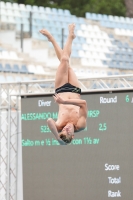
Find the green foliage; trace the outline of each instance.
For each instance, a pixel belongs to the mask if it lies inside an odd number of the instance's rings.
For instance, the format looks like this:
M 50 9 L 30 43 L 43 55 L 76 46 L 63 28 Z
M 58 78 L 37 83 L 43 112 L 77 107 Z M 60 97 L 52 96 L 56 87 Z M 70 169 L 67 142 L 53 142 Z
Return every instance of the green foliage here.
M 84 11 L 87 12 L 88 12 L 89 9 L 89 12 L 104 14 L 110 15 L 125 16 L 126 9 L 125 7 L 124 0 L 99 0 L 101 1 L 94 0 L 90 0 L 90 4 L 88 4 L 84 7 Z
M 73 15 L 84 17 L 86 12 L 97 13 L 111 15 L 121 16 L 125 16 L 126 10 L 125 3 L 124 5 L 124 0 L 51 0 L 53 1 L 47 0 L 14 0 L 15 2 L 20 3 L 26 4 L 33 5 L 48 7 L 54 7 L 59 8 L 66 9 L 70 10 L 71 14 L 75 14 Z M 7 1 L 11 1 L 13 0 L 9 0 Z
M 2 0 L 5 2 L 9 2 L 13 3 L 15 1 L 11 0 Z
M 75 15 L 84 17 L 86 12 L 97 13 L 110 15 L 125 16 L 126 10 L 125 3 L 124 5 L 124 0 L 56 0 L 52 2 L 56 2 L 59 7 L 64 9 L 68 9 L 72 12 L 71 13 Z

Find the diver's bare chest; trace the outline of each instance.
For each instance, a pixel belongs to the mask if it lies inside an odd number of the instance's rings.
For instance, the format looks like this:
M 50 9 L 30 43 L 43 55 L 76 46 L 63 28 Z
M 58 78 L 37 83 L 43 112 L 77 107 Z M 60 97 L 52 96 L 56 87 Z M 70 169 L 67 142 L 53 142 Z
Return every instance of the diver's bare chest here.
M 59 117 L 64 118 L 75 119 L 79 117 L 79 112 L 77 111 L 61 111 Z
M 72 124 L 76 125 L 79 118 L 79 109 L 63 109 L 59 110 L 58 118 L 58 121 L 60 125 L 60 126 L 64 126 L 65 125 L 69 122 L 74 123 Z

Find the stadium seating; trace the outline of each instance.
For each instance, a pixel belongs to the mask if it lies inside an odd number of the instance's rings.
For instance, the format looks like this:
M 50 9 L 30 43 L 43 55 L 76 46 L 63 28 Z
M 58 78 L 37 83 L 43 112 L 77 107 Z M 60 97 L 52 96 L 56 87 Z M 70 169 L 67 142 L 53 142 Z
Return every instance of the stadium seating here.
M 0 83 L 6 82 L 6 78 L 2 75 L 0 75 Z
M 4 69 L 2 64 L 0 62 L 0 72 L 4 72 Z
M 17 64 L 14 64 L 12 67 L 10 63 L 5 63 L 7 64 L 3 65 L 0 63 L 0 71 L 2 72 L 17 73 L 23 73 L 30 74 L 30 72 L 28 70 L 26 65 L 22 65 L 20 68 Z
M 115 28 L 116 26 L 119 27 L 117 26 L 123 27 L 123 25 L 126 29 L 130 29 L 132 26 L 129 25 L 133 25 L 133 20 L 132 18 L 124 17 L 126 18 L 122 17 L 115 16 L 109 15 L 104 15 L 100 14 L 90 13 L 87 12 L 85 15 L 86 19 L 98 21 L 100 21 L 100 23 L 108 22 L 107 23 L 107 24 L 105 23 L 104 25 L 106 26 L 107 25 L 111 28 Z M 111 22 L 115 23 L 111 25 Z
M 12 72 L 15 73 L 20 73 L 20 69 L 18 65 L 16 64 L 14 64 L 12 68 Z
M 64 31 L 64 41 L 66 40 L 68 32 L 68 28 L 67 27 L 69 23 L 74 22 L 76 25 L 76 37 L 73 43 L 73 49 L 71 57 L 74 59 L 79 59 L 80 63 L 83 68 L 92 67 L 102 69 L 103 75 L 108 74 L 108 75 L 115 74 L 110 71 L 105 70 L 108 68 L 110 70 L 116 69 L 125 70 L 133 70 L 133 48 L 129 45 L 131 44 L 114 37 L 116 35 L 129 37 L 131 42 L 133 41 L 133 19 L 109 15 L 105 15 L 86 12 L 85 18 L 77 17 L 71 14 L 69 10 L 67 10 L 52 8 L 39 6 L 35 6 L 6 2 L 0 1 L 1 11 L 1 23 L 6 24 L 11 24 L 15 25 L 16 31 L 18 34 L 21 30 L 21 24 L 23 24 L 23 29 L 24 33 L 29 33 L 30 29 L 30 16 L 32 16 L 32 38 L 38 41 L 47 41 L 47 38 L 41 35 L 38 31 L 43 27 L 49 30 L 53 35 L 61 47 L 62 43 L 62 28 Z M 0 72 L 3 73 L 3 72 L 26 75 L 26 78 L 31 75 L 44 76 L 47 74 L 43 67 L 39 64 L 33 65 L 35 64 L 25 65 L 20 62 L 24 59 L 20 57 L 15 51 L 9 51 L 5 49 L 0 49 L 0 61 L 5 61 L 5 63 L 0 62 Z M 93 74 L 97 75 L 98 73 L 87 71 L 81 70 L 83 71 L 76 71 L 77 74 L 81 76 L 90 76 Z M 114 35 L 111 31 L 111 33 L 102 30 L 101 27 L 107 28 L 110 30 L 114 30 Z M 51 60 L 47 66 L 53 65 L 56 63 Z M 98 22 L 97 25 L 94 25 L 93 21 Z M 48 47 L 51 49 L 51 42 Z M 11 80 L 10 76 L 6 79 Z
M 85 15 L 86 19 L 97 21 L 99 22 L 101 26 L 108 28 L 115 29 L 115 33 L 118 35 L 132 36 L 133 34 L 133 18 L 125 17 L 121 17 L 109 15 L 110 16 L 106 15 L 90 13 L 86 12 Z
M 10 64 L 5 64 L 4 71 L 5 72 L 12 72 L 12 69 Z
M 30 73 L 28 70 L 26 65 L 22 65 L 20 68 L 20 72 L 26 74 Z

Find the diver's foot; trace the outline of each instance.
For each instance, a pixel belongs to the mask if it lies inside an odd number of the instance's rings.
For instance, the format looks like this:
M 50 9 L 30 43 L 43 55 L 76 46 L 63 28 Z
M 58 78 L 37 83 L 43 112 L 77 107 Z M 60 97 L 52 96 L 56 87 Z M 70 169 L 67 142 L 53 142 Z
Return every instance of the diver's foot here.
M 70 24 L 68 28 L 69 30 L 69 34 L 72 38 L 73 40 L 76 36 L 74 32 L 75 28 L 75 24 L 73 23 L 74 24 Z
M 52 36 L 46 29 L 42 29 L 41 31 L 40 29 L 40 33 L 48 38 L 48 39 L 51 43 L 53 37 Z

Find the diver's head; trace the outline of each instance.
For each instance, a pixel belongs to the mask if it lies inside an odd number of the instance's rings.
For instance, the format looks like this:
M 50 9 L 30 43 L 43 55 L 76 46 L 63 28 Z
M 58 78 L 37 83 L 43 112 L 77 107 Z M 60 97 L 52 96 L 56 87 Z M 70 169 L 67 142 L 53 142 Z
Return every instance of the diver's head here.
M 68 123 L 62 130 L 59 135 L 59 136 L 65 143 L 69 144 L 72 140 L 74 137 L 74 125 L 72 123 Z

